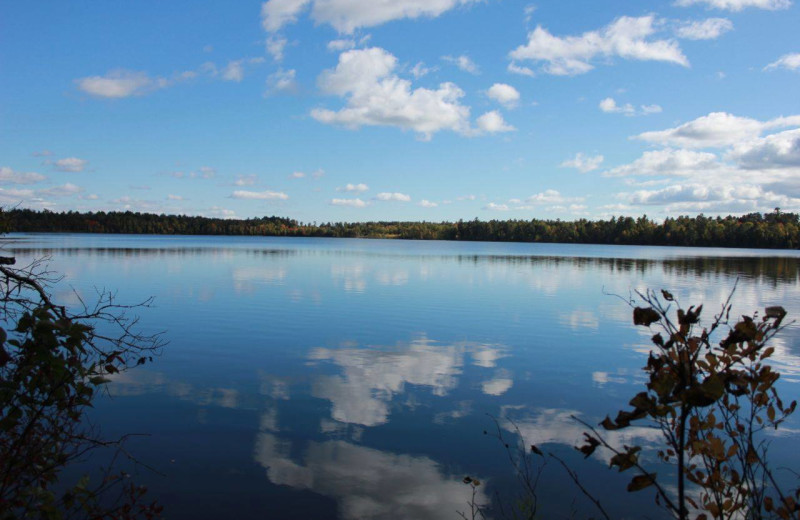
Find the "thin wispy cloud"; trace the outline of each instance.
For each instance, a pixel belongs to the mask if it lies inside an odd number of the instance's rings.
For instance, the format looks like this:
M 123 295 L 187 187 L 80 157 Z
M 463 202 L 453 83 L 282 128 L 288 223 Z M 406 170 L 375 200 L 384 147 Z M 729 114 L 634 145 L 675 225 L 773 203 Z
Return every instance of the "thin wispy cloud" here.
M 286 200 L 290 198 L 286 193 L 267 190 L 258 192 L 254 191 L 238 190 L 233 192 L 230 198 L 246 200 Z
M 337 188 L 337 191 L 362 193 L 369 190 L 368 184 L 361 183 L 355 184 L 349 183 L 344 186 Z
M 461 55 L 459 56 L 443 56 L 442 59 L 443 60 L 454 65 L 461 70 L 468 73 L 476 75 L 480 73 L 480 70 L 477 64 L 469 57 L 465 55 Z
M 586 156 L 582 153 L 577 153 L 575 157 L 565 161 L 559 165 L 563 168 L 574 168 L 583 173 L 587 173 L 598 169 L 605 159 L 602 155 L 590 156 Z
M 376 195 L 375 199 L 381 201 L 386 201 L 407 202 L 411 201 L 411 197 L 409 195 L 397 192 L 381 192 Z
M 367 206 L 367 203 L 362 200 L 358 198 L 348 199 L 339 198 L 335 198 L 330 201 L 330 205 L 337 206 L 342 206 L 358 208 L 362 208 Z

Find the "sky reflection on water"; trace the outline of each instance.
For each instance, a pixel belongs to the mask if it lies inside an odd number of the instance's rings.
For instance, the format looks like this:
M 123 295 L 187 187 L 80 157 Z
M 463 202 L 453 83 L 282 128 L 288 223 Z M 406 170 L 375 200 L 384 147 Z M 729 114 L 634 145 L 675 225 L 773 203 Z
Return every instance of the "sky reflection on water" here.
M 494 428 L 493 416 L 509 439 L 517 434 L 568 457 L 611 503 L 618 516 L 654 515 L 651 496 L 624 493 L 625 479 L 604 469 L 601 456 L 583 462 L 571 452 L 584 430 L 571 415 L 593 423 L 623 407 L 641 386 L 651 332 L 631 325 L 630 308 L 612 294 L 628 297 L 634 290 L 669 288 L 684 304 L 704 302 L 709 312 L 722 304 L 738 279 L 734 312 L 747 312 L 782 303 L 792 316 L 800 316 L 798 253 L 534 244 L 483 244 L 253 238 L 28 235 L 5 246 L 22 260 L 50 255 L 50 268 L 66 275 L 54 294 L 68 305 L 92 296 L 95 287 L 115 288 L 126 302 L 155 296 L 157 308 L 142 311 L 142 323 L 154 330 L 166 330 L 170 344 L 154 364 L 117 376 L 109 388 L 111 398 L 99 402 L 94 416 L 107 433 L 148 432 L 152 435 L 135 443 L 136 454 L 167 476 L 141 475 L 174 519 L 225 516 L 284 518 L 457 518 L 456 510 L 465 510 L 470 491 L 460 480 L 467 474 L 486 480 L 477 498 L 488 501 L 496 490 L 511 494 L 516 484 L 504 452 L 484 431 Z M 800 379 L 800 334 L 793 324 L 774 343 L 785 401 L 797 397 Z M 557 468 L 549 468 L 541 489 L 546 512 L 567 514 L 573 505 L 585 517 L 592 510 Z M 797 421 L 792 421 L 771 448 L 795 468 Z M 658 433 L 644 427 L 608 436 L 613 445 L 656 442 Z

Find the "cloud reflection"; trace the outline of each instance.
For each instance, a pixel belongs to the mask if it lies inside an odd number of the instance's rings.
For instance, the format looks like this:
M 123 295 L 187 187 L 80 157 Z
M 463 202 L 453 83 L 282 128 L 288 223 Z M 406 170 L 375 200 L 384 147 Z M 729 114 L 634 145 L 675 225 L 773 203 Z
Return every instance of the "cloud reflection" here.
M 234 268 L 232 273 L 234 284 L 234 288 L 237 293 L 249 293 L 254 292 L 259 285 L 277 285 L 282 284 L 287 275 L 286 269 L 282 267 L 264 267 L 251 266 L 247 267 L 238 267 Z
M 539 409 L 524 415 L 520 413 L 525 407 L 503 406 L 499 420 L 500 424 L 506 430 L 516 434 L 517 428 L 525 442 L 540 445 L 555 443 L 570 446 L 575 446 L 582 443 L 583 435 L 588 429 L 573 418 L 582 416 L 580 411 L 565 409 Z M 651 445 L 664 442 L 660 429 L 639 426 L 613 431 L 603 431 L 603 438 L 615 449 L 622 450 L 624 445 Z M 607 450 L 597 450 L 594 456 L 608 462 L 610 454 Z
M 443 473 L 439 465 L 430 458 L 394 454 L 341 441 L 309 442 L 301 461 L 292 460 L 292 444 L 270 433 L 262 432 L 257 437 L 254 453 L 255 460 L 264 467 L 271 482 L 317 493 L 338 500 L 340 517 L 347 519 L 400 519 L 431 520 L 458 516 L 456 512 L 465 510 L 470 499 L 471 489 L 460 481 L 463 476 L 449 476 Z M 481 487 L 476 498 L 479 503 L 485 503 L 489 500 Z
M 165 394 L 186 401 L 190 401 L 202 406 L 218 406 L 226 408 L 235 408 L 239 407 L 241 399 L 239 391 L 233 388 L 216 387 L 208 388 L 198 388 L 188 383 L 170 380 L 162 373 L 141 369 L 124 371 L 119 373 L 104 375 L 111 381 L 106 388 L 112 397 L 129 396 L 137 396 L 155 393 Z
M 513 385 L 513 380 L 512 380 L 509 372 L 505 370 L 498 370 L 493 379 L 484 382 L 480 385 L 484 394 L 495 396 L 499 396 L 507 392 Z
M 465 354 L 470 353 L 477 366 L 494 366 L 495 361 L 503 356 L 502 349 L 496 346 L 463 344 L 439 345 L 425 337 L 390 350 L 373 348 L 314 349 L 309 356 L 312 361 L 333 363 L 343 369 L 341 375 L 319 377 L 312 387 L 312 395 L 332 401 L 332 418 L 338 421 L 366 426 L 376 426 L 387 422 L 390 413 L 389 405 L 393 397 L 404 392 L 406 385 L 429 387 L 434 396 L 445 396 L 458 385 L 458 377 L 462 374 Z M 489 386 L 489 390 L 505 392 L 512 385 L 509 373 L 504 373 L 504 381 Z

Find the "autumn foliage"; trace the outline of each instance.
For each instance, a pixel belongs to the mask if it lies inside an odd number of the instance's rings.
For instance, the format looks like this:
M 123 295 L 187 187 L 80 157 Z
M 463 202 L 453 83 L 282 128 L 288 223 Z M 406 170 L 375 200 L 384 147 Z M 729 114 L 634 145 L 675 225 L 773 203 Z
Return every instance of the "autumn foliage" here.
M 783 328 L 786 312 L 782 307 L 767 307 L 762 315 L 742 316 L 732 324 L 730 297 L 708 327 L 700 325 L 703 306 L 683 308 L 669 291 L 639 293 L 643 305 L 633 305 L 633 323 L 653 330 L 652 349 L 644 369 L 647 376 L 646 389 L 630 399 L 630 409 L 619 411 L 614 419 L 607 417 L 597 428 L 589 427 L 584 444 L 577 448 L 588 457 L 599 449 L 610 450 L 610 467 L 635 473 L 627 488 L 632 492 L 650 488 L 655 489 L 656 501 L 679 519 L 800 518 L 800 489 L 785 491 L 768 463 L 764 431 L 768 428 L 776 429 L 796 409 L 796 402 L 786 403 L 780 398 L 776 384 L 780 375 L 768 364 L 775 351 L 769 342 Z M 645 467 L 641 446 L 613 447 L 600 431 L 620 430 L 645 423 L 657 427 L 663 435 L 663 443 L 656 453 L 661 462 L 674 465 L 674 475 L 665 477 Z

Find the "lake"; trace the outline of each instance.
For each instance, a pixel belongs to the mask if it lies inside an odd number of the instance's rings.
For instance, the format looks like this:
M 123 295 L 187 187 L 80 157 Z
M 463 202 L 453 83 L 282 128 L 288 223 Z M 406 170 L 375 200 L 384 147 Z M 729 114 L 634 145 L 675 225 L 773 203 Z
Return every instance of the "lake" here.
M 115 290 L 121 302 L 133 303 L 155 296 L 155 307 L 139 311 L 144 329 L 165 331 L 166 346 L 154 362 L 117 376 L 91 415 L 107 437 L 142 432 L 127 445 L 138 458 L 162 474 L 132 466 L 136 481 L 146 484 L 172 519 L 227 518 L 455 519 L 468 510 L 471 489 L 461 481 L 466 475 L 482 480 L 476 499 L 486 502 L 497 494 L 509 505 L 521 489 L 497 432 L 514 448 L 518 436 L 564 458 L 615 518 L 660 517 L 651 492 L 625 493 L 631 475 L 609 470 L 602 456 L 584 460 L 573 448 L 584 430 L 571 416 L 595 423 L 621 409 L 643 386 L 650 331 L 632 326 L 631 310 L 623 300 L 637 290 L 669 288 L 684 305 L 704 303 L 708 319 L 736 285 L 734 313 L 751 313 L 770 305 L 784 305 L 791 320 L 800 317 L 799 252 L 783 251 L 614 246 L 244 237 L 204 237 L 14 234 L 7 237 L 4 254 L 14 254 L 20 263 L 47 256 L 49 268 L 65 277 L 53 290 L 56 301 L 75 306 L 79 297 L 91 302 L 97 288 Z M 585 518 L 596 513 L 559 466 L 551 461 L 543 470 L 538 496 L 544 518 Z M 783 374 L 779 387 L 785 401 L 798 398 L 800 383 L 800 328 L 793 323 L 774 342 L 776 368 Z M 771 436 L 772 453 L 782 466 L 800 468 L 797 419 Z M 652 444 L 659 437 L 656 431 L 638 427 L 613 441 Z

